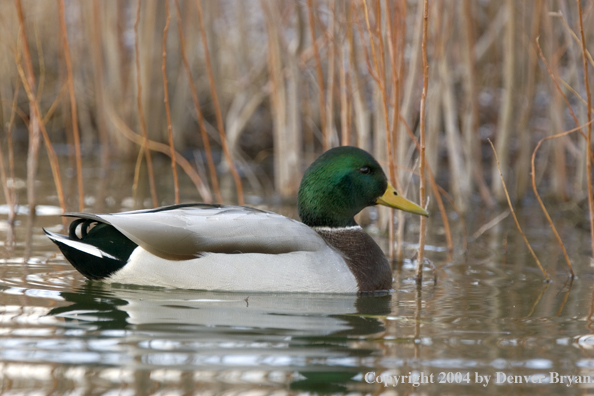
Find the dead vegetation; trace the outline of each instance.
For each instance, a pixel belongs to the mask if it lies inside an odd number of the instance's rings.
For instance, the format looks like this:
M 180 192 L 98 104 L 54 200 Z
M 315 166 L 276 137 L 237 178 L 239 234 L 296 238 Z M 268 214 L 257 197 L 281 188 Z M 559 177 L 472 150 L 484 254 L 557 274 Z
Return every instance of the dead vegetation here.
M 530 194 L 580 205 L 593 228 L 591 124 L 591 100 L 588 69 L 594 64 L 587 45 L 592 42 L 594 3 L 576 1 L 430 2 L 424 16 L 424 2 L 369 0 L 339 2 L 324 0 L 282 1 L 271 0 L 221 1 L 182 0 L 37 2 L 28 0 L 0 3 L 0 93 L 1 105 L 0 168 L 6 204 L 13 208 L 17 200 L 12 189 L 18 142 L 27 141 L 27 198 L 19 198 L 35 209 L 35 180 L 40 164 L 50 163 L 60 205 L 64 210 L 85 209 L 82 170 L 85 159 L 95 154 L 106 167 L 110 156 L 137 158 L 137 188 L 142 169 L 147 169 L 153 205 L 179 201 L 178 166 L 197 187 L 196 200 L 243 204 L 243 182 L 258 187 L 261 183 L 248 164 L 273 157 L 274 186 L 282 198 L 295 195 L 302 171 L 321 151 L 340 144 L 353 144 L 370 151 L 383 162 L 392 184 L 423 205 L 425 184 L 421 183 L 421 196 L 416 192 L 420 173 L 427 178 L 430 205 L 440 211 L 450 253 L 454 250 L 447 213 L 455 209 L 462 215 L 476 205 L 489 208 L 507 199 L 516 204 Z M 58 157 L 52 145 L 68 142 L 77 174 L 78 196 L 65 199 Z M 171 158 L 175 190 L 156 193 L 151 152 L 155 150 Z M 380 209 L 380 226 L 389 230 L 391 238 L 401 241 L 405 218 L 400 214 L 395 228 L 390 209 Z M 204 173 L 180 154 L 189 149 L 201 151 Z M 219 176 L 232 174 L 235 194 L 222 197 Z M 493 139 L 507 191 L 503 187 L 488 139 Z M 554 144 L 545 145 L 530 159 L 539 141 L 555 136 Z M 560 133 L 581 126 L 579 133 Z M 442 202 L 443 188 L 451 197 Z M 401 250 L 389 254 L 401 258 Z

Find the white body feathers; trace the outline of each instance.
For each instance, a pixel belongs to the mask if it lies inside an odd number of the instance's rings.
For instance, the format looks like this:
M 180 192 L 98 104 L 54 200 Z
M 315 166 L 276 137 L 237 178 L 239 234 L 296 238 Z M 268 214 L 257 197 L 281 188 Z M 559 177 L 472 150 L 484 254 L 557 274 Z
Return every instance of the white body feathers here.
M 125 266 L 101 280 L 110 283 L 117 283 L 205 290 L 287 292 L 355 293 L 358 289 L 357 281 L 347 265 L 342 254 L 328 245 L 316 231 L 302 223 L 278 214 L 245 207 L 198 205 L 182 205 L 177 207 L 102 215 L 76 215 L 109 224 L 139 246 L 132 252 Z M 72 247 L 85 244 L 62 237 L 65 243 Z M 89 253 L 97 256 L 98 249 L 91 246 Z M 59 240 L 60 235 L 52 234 L 51 239 Z

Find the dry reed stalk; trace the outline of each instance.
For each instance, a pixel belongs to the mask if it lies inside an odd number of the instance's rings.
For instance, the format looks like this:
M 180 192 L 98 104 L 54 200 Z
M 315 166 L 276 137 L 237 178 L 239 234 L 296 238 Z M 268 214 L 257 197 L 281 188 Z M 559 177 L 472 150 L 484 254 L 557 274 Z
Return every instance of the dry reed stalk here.
M 442 188 L 436 183 L 435 177 L 428 159 L 426 158 L 425 160 L 431 188 L 439 209 L 444 227 L 444 230 L 448 247 L 449 254 L 452 255 L 454 247 L 447 213 L 441 197 L 442 193 L 449 200 L 452 205 L 453 209 L 458 215 L 461 221 L 464 231 L 465 250 L 467 249 L 466 226 L 461 212 L 457 207 L 453 198 Z M 401 115 L 400 121 L 401 121 L 409 137 L 415 146 L 417 151 L 420 153 L 420 144 L 411 129 Z
M 391 61 L 391 84 L 392 88 L 391 103 L 393 104 L 391 128 L 389 133 L 391 138 L 391 147 L 390 149 L 392 153 L 397 152 L 398 132 L 398 122 L 400 115 L 400 72 L 402 72 L 403 61 L 402 48 L 396 41 L 397 37 L 393 21 L 393 15 L 390 9 L 390 3 L 386 0 L 385 3 L 388 40 L 388 48 Z M 389 222 L 389 234 L 390 258 L 394 258 L 394 239 L 396 239 L 398 247 L 396 251 L 396 257 L 401 260 L 402 252 L 402 244 L 404 227 L 400 226 L 403 216 L 399 213 L 399 226 L 395 233 L 393 221 Z M 401 185 L 397 170 L 397 161 L 392 161 L 392 172 L 394 176 L 397 191 L 401 191 Z M 390 218 L 393 219 L 394 213 L 390 213 Z
M 536 300 L 532 305 L 530 312 L 526 315 L 527 318 L 531 317 L 534 312 L 536 307 L 540 301 L 545 292 L 550 285 L 550 283 L 546 283 L 543 287 Z
M 548 174 L 551 178 L 550 189 L 553 195 L 560 201 L 567 201 L 567 188 L 568 182 L 566 172 L 566 151 L 567 139 L 561 139 L 555 145 L 547 146 L 547 151 L 552 151 L 552 161 Z M 551 59 L 550 65 L 553 70 L 553 74 L 557 75 L 559 70 L 561 59 L 567 51 L 568 47 L 559 43 L 555 36 L 551 22 L 551 18 L 545 18 L 543 31 L 546 34 L 545 39 Z M 565 113 L 559 95 L 551 95 L 551 100 L 547 102 L 550 122 L 550 135 L 556 131 L 565 130 L 564 121 Z M 548 152 L 543 158 L 547 163 L 551 157 Z M 544 166 L 541 175 L 544 175 L 546 169 Z M 577 74 L 577 68 L 573 71 Z
M 584 73 L 584 85 L 587 95 L 587 115 L 588 119 L 587 148 L 586 163 L 587 161 L 587 175 L 586 173 L 588 195 L 589 215 L 591 235 L 591 247 L 594 256 L 594 193 L 592 187 L 592 164 L 589 159 L 592 154 L 591 138 L 592 132 L 592 126 L 591 122 L 592 118 L 591 107 L 591 95 L 589 82 L 588 63 L 587 65 L 585 38 L 583 26 L 583 22 L 581 0 L 577 0 L 579 19 L 583 63 Z
M 378 38 L 378 44 L 380 55 L 379 65 L 374 57 L 374 63 L 377 75 L 380 76 L 383 107 L 384 112 L 386 152 L 388 163 L 390 181 L 398 188 L 400 183 L 395 176 L 395 167 L 393 153 L 393 138 L 394 125 L 390 126 L 388 104 L 390 100 L 387 95 L 385 61 L 385 48 L 383 40 L 381 12 L 381 5 L 380 0 L 376 0 L 375 9 L 376 13 L 375 18 L 376 30 L 376 34 Z M 394 241 L 395 237 L 394 222 L 394 209 L 388 210 L 389 258 L 394 259 Z M 366 19 L 369 30 L 369 22 L 365 0 L 363 0 L 366 11 Z M 370 30 L 370 41 L 373 50 L 373 36 Z M 387 18 L 390 19 L 389 12 Z M 396 112 L 394 108 L 392 112 Z
M 9 171 L 8 175 L 13 183 L 9 188 L 5 180 L 4 186 L 8 191 L 5 190 L 6 200 L 8 207 L 8 223 L 13 226 L 16 219 L 16 209 L 17 199 L 15 181 L 14 146 L 13 148 L 12 131 L 15 121 L 17 106 L 17 102 L 20 90 L 20 82 L 17 78 L 13 99 L 11 106 L 11 110 L 9 122 L 7 123 L 6 130 L 8 153 L 8 161 Z M 2 157 L 1 162 L 4 168 L 4 160 Z
M 356 25 L 359 33 L 362 49 L 363 47 L 364 58 L 367 66 L 367 70 L 370 76 L 379 84 L 381 79 L 376 75 L 373 67 L 372 67 L 369 55 L 367 48 L 363 43 L 365 42 L 365 35 L 362 28 L 362 22 L 360 21 L 358 13 L 355 13 L 356 21 L 355 25 Z M 366 6 L 365 0 L 360 1 Z M 366 10 L 366 7 L 363 9 Z
M 157 97 L 162 98 L 162 79 L 160 73 L 160 64 L 161 54 L 160 37 L 157 33 L 159 31 L 158 22 L 162 11 L 159 7 L 159 1 L 142 1 L 141 15 L 138 26 L 139 37 L 138 41 L 139 49 L 139 61 L 142 66 L 142 72 L 140 76 L 142 87 L 148 88 L 142 90 L 142 98 L 144 121 L 147 126 L 147 136 L 152 133 L 162 139 L 167 139 L 164 133 L 165 128 L 160 127 L 164 124 L 165 115 L 162 100 L 156 100 Z M 151 159 L 151 166 L 154 168 Z
M 475 47 L 476 61 L 480 62 L 484 56 L 492 52 L 492 47 L 502 35 L 501 30 L 505 27 L 505 23 L 507 19 L 507 7 L 500 6 L 494 18 L 491 14 L 490 18 L 491 20 L 489 25 L 481 36 L 476 42 Z M 492 3 L 494 4 L 501 4 L 500 3 Z
M 391 81 L 392 89 L 391 102 L 393 106 L 391 128 L 389 134 L 392 142 L 391 149 L 392 153 L 397 152 L 398 134 L 398 121 L 400 117 L 400 76 L 402 72 L 403 62 L 403 45 L 398 45 L 397 40 L 399 36 L 395 29 L 392 14 L 390 11 L 390 2 L 386 0 L 385 5 L 387 15 L 386 20 L 388 25 L 387 29 L 388 39 L 388 48 L 391 61 Z M 395 168 L 393 172 L 396 188 L 400 189 L 400 181 Z M 397 167 L 397 162 L 393 161 L 392 167 Z
M 393 139 L 392 149 L 394 153 L 398 153 L 400 140 L 399 135 L 400 128 L 399 121 L 401 117 L 401 77 L 404 73 L 404 56 L 406 41 L 406 1 L 402 1 L 400 5 L 396 4 L 394 8 L 394 15 L 390 11 L 390 2 L 386 0 L 385 5 L 388 15 L 387 19 L 388 25 L 388 45 L 391 61 L 392 104 L 393 103 L 391 135 Z M 395 232 L 396 246 L 397 246 L 395 255 L 398 262 L 402 262 L 405 219 L 404 214 L 398 210 L 398 226 Z M 398 171 L 398 161 L 394 161 L 394 174 L 397 190 L 401 189 L 400 175 Z M 392 20 L 395 13 L 401 18 L 396 22 Z M 390 247 L 395 244 L 390 239 Z
M 60 206 L 63 212 L 65 212 L 66 208 L 61 177 L 59 167 L 59 163 L 57 155 L 54 149 L 44 124 L 40 121 L 42 120 L 41 113 L 37 99 L 29 84 L 28 79 L 22 66 L 20 58 L 17 56 L 17 69 L 29 100 L 32 112 L 29 127 L 35 118 L 38 122 L 38 125 L 45 144 L 53 176 L 57 191 Z M 36 213 L 34 207 L 31 212 L 32 214 Z
M 4 194 L 7 206 L 8 206 L 8 220 L 9 224 L 13 224 L 16 213 L 15 212 L 15 203 L 13 200 L 13 195 L 9 188 L 8 177 L 5 166 L 5 161 L 4 156 L 3 149 L 0 145 L 0 177 L 2 181 Z M 14 185 L 14 179 L 13 181 L 13 187 Z
M 549 64 L 544 56 L 541 48 L 539 42 L 538 37 L 535 41 L 537 50 L 539 55 L 545 66 L 550 77 L 553 82 L 558 93 L 562 96 L 569 111 L 573 119 L 576 126 L 580 125 L 577 116 L 573 110 L 571 105 L 567 97 L 561 88 L 558 80 L 561 80 L 565 85 L 570 90 L 587 106 L 587 102 L 585 102 L 581 96 L 560 78 L 556 74 L 551 68 Z M 588 151 L 586 154 L 586 160 L 588 163 L 586 167 L 588 170 L 588 164 L 594 163 L 594 158 L 591 151 L 590 151 L 588 156 Z M 579 132 L 586 141 L 588 139 L 585 133 L 580 129 Z M 589 111 L 593 111 L 591 107 Z M 588 182 L 590 179 L 588 176 Z M 591 191 L 591 188 L 588 189 Z
M 5 161 L 4 156 L 3 149 L 0 145 L 0 176 L 3 186 L 3 190 L 7 206 L 8 206 L 8 223 L 13 226 L 16 215 L 16 211 L 15 209 L 16 203 L 13 198 L 14 198 L 13 191 L 14 193 L 14 179 L 12 180 L 13 188 L 9 188 L 8 177 L 5 166 Z
M 47 125 L 47 124 L 51 119 L 58 106 L 61 102 L 63 98 L 63 96 L 67 90 L 68 86 L 68 82 L 67 82 L 62 85 L 62 86 L 58 94 L 47 111 L 42 120 L 43 123 Z
M 96 185 L 95 193 L 96 203 L 94 210 L 98 212 L 104 211 L 105 196 L 107 192 L 108 179 L 108 172 L 110 165 L 110 141 L 106 125 L 106 115 L 104 107 L 104 80 L 103 76 L 104 70 L 104 61 L 102 47 L 102 40 L 100 0 L 93 0 L 92 9 L 92 33 L 93 37 L 92 42 L 93 72 L 97 126 L 100 144 L 100 166 L 104 173 Z
M 189 85 L 192 98 L 195 110 L 207 161 L 207 164 L 215 196 L 216 202 L 222 205 L 223 201 L 220 190 L 218 178 L 216 171 L 216 167 L 213 160 L 211 148 L 199 100 L 198 95 L 187 56 L 185 42 L 185 36 L 183 30 L 183 26 L 179 4 L 178 0 L 175 1 L 177 20 L 178 30 L 180 41 L 180 50 Z
M 77 109 L 77 105 L 74 87 L 74 81 L 72 63 L 69 45 L 65 18 L 64 1 L 62 0 L 58 0 L 59 10 L 60 27 L 65 60 L 67 71 L 67 79 L 69 90 L 72 121 L 72 127 L 74 143 L 78 189 L 79 211 L 84 212 L 84 190 L 82 170 L 82 160 L 80 142 L 80 135 L 78 126 Z
M 480 143 L 479 127 L 479 120 L 477 62 L 475 50 L 476 45 L 472 15 L 472 0 L 464 0 L 461 6 L 463 15 L 462 22 L 464 26 L 465 46 L 463 53 L 463 61 L 465 65 L 463 80 L 465 94 L 466 112 L 463 117 L 462 124 L 462 129 L 464 137 L 465 150 L 467 155 L 466 170 L 467 174 L 473 177 L 482 199 L 489 208 L 494 206 L 495 202 L 486 182 L 484 176 Z
M 423 89 L 421 94 L 420 109 L 420 124 L 419 129 L 420 139 L 420 157 L 419 170 L 420 186 L 419 190 L 420 198 L 420 206 L 425 207 L 426 198 L 425 195 L 425 112 L 425 106 L 428 88 L 429 68 L 427 58 L 427 41 L 428 19 L 428 0 L 424 0 L 423 5 L 423 22 L 422 45 L 423 83 Z M 424 258 L 425 233 L 426 223 L 426 218 L 421 215 L 420 224 L 419 247 L 417 257 L 416 278 L 419 285 L 422 281 L 422 274 Z
M 348 92 L 351 91 L 349 84 L 350 80 L 348 74 L 346 65 L 348 60 L 344 43 L 344 35 L 342 35 L 338 47 L 338 56 L 339 60 L 338 64 L 340 103 L 340 116 L 341 138 L 341 145 L 350 146 L 350 114 L 351 100 L 350 102 Z M 350 30 L 347 24 L 346 29 Z M 342 5 L 346 3 L 338 3 Z
M 138 151 L 137 158 L 135 164 L 134 171 L 134 175 L 132 187 L 132 197 L 134 202 L 134 206 L 138 206 L 138 189 L 140 178 L 140 174 L 143 156 L 144 151 L 142 148 L 144 143 L 144 139 Z
M 505 33 L 504 39 L 505 43 L 505 50 L 503 56 L 504 67 L 503 70 L 503 95 L 500 104 L 496 138 L 497 150 L 501 156 L 504 165 L 509 162 L 510 154 L 510 143 L 512 128 L 514 105 L 515 77 L 516 51 L 515 49 L 516 21 L 515 23 L 516 15 L 514 11 L 514 0 L 506 0 L 504 7 L 507 9 L 507 15 Z M 501 185 L 495 182 L 498 172 L 497 166 L 493 163 L 492 172 L 492 187 L 496 200 L 503 201 L 506 197 Z M 509 170 L 506 165 L 501 169 L 505 179 L 508 179 Z
M 43 48 L 39 34 L 38 24 L 36 23 L 34 27 L 34 32 L 37 52 L 38 56 L 39 72 L 39 80 L 37 86 L 36 92 L 38 97 L 42 97 L 45 84 L 46 69 L 45 62 L 45 58 L 43 52 Z
M 587 106 L 587 102 L 574 88 L 569 85 L 566 81 L 559 77 L 558 79 L 564 87 L 574 95 L 577 99 L 581 101 L 584 106 Z M 586 135 L 582 130 L 581 134 L 584 139 L 586 139 Z M 590 108 L 590 112 L 594 112 L 594 108 Z
M 369 17 L 369 11 L 367 5 L 366 0 L 362 0 L 365 16 L 366 26 L 368 32 L 373 61 L 373 65 L 375 69 L 376 80 L 382 96 L 382 105 L 385 130 L 386 153 L 388 162 L 388 178 L 391 184 L 400 185 L 395 181 L 394 168 L 394 164 L 392 146 L 392 137 L 389 118 L 388 99 L 386 88 L 386 78 L 384 66 L 385 64 L 385 52 L 381 27 L 381 5 L 380 0 L 376 0 L 376 9 L 375 20 L 376 30 L 374 34 L 371 27 Z M 394 210 L 390 208 L 388 217 L 389 245 L 389 258 L 394 259 Z M 379 60 L 375 47 L 374 36 L 378 36 Z
M 587 323 L 586 328 L 591 332 L 589 333 L 594 333 L 593 323 L 594 309 L 594 289 L 593 287 L 592 292 L 590 299 L 590 303 L 588 312 L 587 317 Z M 589 354 L 585 353 L 586 357 L 587 356 Z M 582 350 L 585 352 L 585 349 Z
M 529 47 L 528 50 L 527 75 L 524 79 L 526 83 L 524 90 L 526 99 L 524 102 L 520 112 L 517 130 L 522 132 L 527 130 L 532 110 L 532 99 L 535 93 L 535 83 L 536 75 L 535 70 L 537 66 L 537 53 L 534 49 Z M 525 171 L 529 165 L 530 155 L 530 135 L 527 133 L 519 133 L 519 151 L 516 163 L 516 170 L 517 180 L 516 178 L 517 197 L 521 197 L 525 196 L 528 186 L 528 175 Z M 534 11 L 529 14 L 537 16 L 532 21 L 530 37 L 530 43 L 537 39 L 540 29 L 540 25 L 542 10 L 542 0 L 537 0 L 534 4 Z M 523 4 L 531 4 L 531 2 Z
M 569 26 L 567 21 L 563 13 L 559 12 L 549 12 L 549 15 L 553 16 L 558 17 L 560 18 L 566 30 L 574 40 L 575 42 L 581 46 L 581 41 L 577 36 L 571 27 Z M 594 65 L 594 60 L 592 56 L 588 50 L 586 48 L 586 55 L 588 60 L 593 67 Z
M 445 196 L 449 198 L 454 210 L 458 215 L 464 231 L 463 246 L 465 252 L 467 248 L 466 225 L 461 211 L 457 207 L 454 199 L 449 196 L 446 191 L 441 188 L 435 181 L 435 177 L 431 168 L 427 162 L 427 170 L 432 191 L 435 197 L 441 216 L 449 254 L 447 261 L 451 260 L 453 254 L 454 248 L 450 225 L 445 206 L 441 197 L 440 191 L 441 189 Z
M 415 110 L 413 104 L 416 98 L 419 81 L 419 73 L 421 69 L 418 64 L 422 62 L 421 57 L 421 45 L 423 26 L 423 8 L 419 1 L 417 4 L 417 13 L 413 18 L 416 24 L 413 28 L 412 37 L 410 58 L 407 59 L 408 67 L 402 96 L 400 113 L 402 114 L 401 120 L 403 120 L 410 126 L 413 122 L 413 113 Z M 405 134 L 400 134 L 399 136 L 397 157 L 401 164 L 405 164 L 406 154 L 408 143 L 407 138 Z
M 443 194 L 450 202 L 454 211 L 456 212 L 461 220 L 462 225 L 464 229 L 464 251 L 467 247 L 466 226 L 461 212 L 457 207 L 452 197 L 442 188 L 436 183 L 435 177 L 429 160 L 425 158 L 426 167 L 432 192 L 436 200 L 441 216 L 444 227 L 444 231 L 450 257 L 453 253 L 454 248 L 452 235 L 447 212 L 443 203 L 441 196 Z M 417 152 L 420 152 L 420 144 L 411 129 L 401 115 L 400 120 L 413 144 L 415 145 Z
M 330 3 L 333 9 L 329 14 L 329 21 L 328 26 L 324 33 L 329 37 L 329 43 L 327 53 L 327 72 L 328 76 L 327 81 L 327 92 L 325 104 L 326 108 L 326 121 L 327 125 L 322 129 L 326 131 L 327 144 L 331 147 L 335 145 L 334 120 L 334 103 L 335 69 L 336 53 L 335 10 L 333 3 Z
M 450 178 L 451 187 L 458 207 L 464 212 L 467 210 L 471 187 L 470 183 L 471 175 L 466 173 L 467 168 L 464 162 L 470 162 L 468 158 L 463 151 L 464 146 L 458 125 L 458 117 L 453 82 L 447 55 L 445 50 L 438 62 L 438 74 L 440 75 L 442 87 L 441 92 L 441 102 L 444 118 L 447 152 L 448 150 L 448 160 L 450 175 L 456 175 Z M 446 11 L 443 16 L 447 15 Z
M 260 1 L 266 17 L 267 39 L 267 61 L 269 84 L 269 92 L 273 127 L 274 167 L 274 181 L 276 189 L 284 197 L 294 197 L 298 189 L 296 181 L 300 179 L 300 172 L 301 150 L 299 146 L 300 130 L 300 113 L 297 105 L 300 101 L 299 72 L 298 58 L 303 42 L 304 32 L 297 34 L 293 42 L 288 44 L 289 50 L 286 56 L 282 59 L 281 39 L 282 35 L 280 27 L 281 14 L 276 1 Z M 300 18 L 298 17 L 298 29 L 302 30 Z
M 586 126 L 590 126 L 594 120 L 590 120 L 587 124 L 579 126 L 576 128 L 558 134 L 545 137 L 538 142 L 532 154 L 531 161 L 531 167 L 532 185 L 533 191 L 542 209 L 561 248 L 572 278 L 575 277 L 572 266 L 563 243 L 541 198 L 537 191 L 535 177 L 535 157 L 538 149 L 544 141 L 562 137 L 577 131 Z
M 348 58 L 350 74 L 349 75 L 351 81 L 350 84 L 352 88 L 353 114 L 355 120 L 356 138 L 356 145 L 362 149 L 369 150 L 368 145 L 370 133 L 370 114 L 363 96 L 363 85 L 359 74 L 356 60 L 357 48 L 355 42 L 352 25 L 353 21 L 353 14 L 356 14 L 355 4 L 354 0 L 347 9 L 347 35 L 349 59 Z M 361 25 L 357 24 L 358 28 Z
M 169 94 L 166 68 L 167 54 L 167 38 L 170 21 L 169 0 L 165 1 L 166 17 L 166 24 L 163 31 L 162 63 L 162 71 L 164 87 L 164 100 L 166 113 L 168 133 L 171 160 L 171 164 L 173 176 L 174 186 L 175 204 L 179 204 L 179 187 L 177 170 L 175 158 L 175 151 L 173 139 L 173 131 L 171 122 L 171 118 L 169 102 Z
M 296 2 L 296 37 L 288 45 L 288 49 L 285 53 L 285 70 L 280 70 L 279 76 L 286 86 L 286 120 L 283 130 L 275 130 L 275 135 L 285 135 L 282 145 L 287 149 L 285 154 L 281 153 L 284 158 L 275 159 L 275 180 L 277 170 L 281 171 L 282 184 L 275 184 L 282 197 L 296 197 L 302 175 L 303 149 L 301 143 L 303 135 L 302 128 L 302 111 L 299 103 L 303 102 L 304 91 L 302 87 L 303 81 L 299 64 L 300 57 L 304 50 L 307 34 L 307 30 L 301 8 Z M 277 33 L 278 38 L 282 37 Z M 275 31 L 279 31 L 278 26 Z
M 423 306 L 422 289 L 420 284 L 416 287 L 415 300 L 414 326 L 414 332 L 413 336 L 415 340 L 421 340 L 421 328 L 422 322 L 421 315 L 423 311 Z M 421 342 L 414 342 L 414 359 L 420 362 L 421 358 Z
M 386 126 L 385 131 L 389 172 L 391 182 L 398 188 L 400 184 L 395 175 L 395 166 L 393 152 L 393 140 L 394 132 L 396 127 L 393 123 L 396 118 L 393 119 L 391 125 L 389 120 L 388 103 L 389 99 L 387 93 L 386 83 L 385 56 L 385 48 L 382 31 L 382 21 L 381 17 L 382 13 L 380 0 L 376 0 L 375 10 L 376 12 L 375 18 L 376 32 L 378 39 L 378 45 L 380 52 L 380 64 L 376 66 L 377 74 L 381 76 L 382 88 L 382 99 Z M 390 208 L 388 217 L 389 247 L 389 255 L 390 259 L 394 259 L 394 241 L 395 237 L 394 222 L 394 210 Z M 389 11 L 389 5 L 387 5 L 387 15 L 386 19 L 390 21 L 391 17 Z M 397 114 L 396 105 L 397 101 L 393 100 L 394 103 L 392 112 Z M 395 61 L 393 58 L 391 64 L 395 67 Z M 397 77 L 392 75 L 391 82 Z M 366 12 L 366 20 L 369 25 L 368 17 Z M 394 90 L 393 95 L 396 95 L 396 90 Z M 370 33 L 370 38 L 373 37 Z M 371 43 L 373 46 L 373 39 Z
M 19 50 L 14 54 L 18 72 L 28 97 L 31 112 L 30 116 L 29 129 L 30 133 L 29 140 L 29 147 L 27 159 L 27 193 L 28 203 L 31 215 L 30 220 L 31 222 L 35 212 L 36 199 L 35 190 L 35 182 L 37 171 L 39 149 L 40 131 L 43 136 L 56 188 L 61 209 L 65 212 L 66 208 L 62 184 L 57 156 L 49 139 L 45 126 L 41 121 L 42 119 L 34 89 L 35 89 L 35 77 L 25 30 L 24 16 L 20 0 L 15 0 L 15 5 L 17 10 L 19 29 L 19 35 L 22 39 L 23 49 L 23 55 L 26 71 L 23 69 Z M 32 223 L 28 225 L 32 227 Z
M 312 0 L 307 0 L 309 27 L 314 55 L 315 60 L 318 83 L 319 97 L 318 97 L 320 109 L 320 122 L 322 129 L 322 135 L 323 151 L 326 151 L 331 148 L 330 141 L 330 131 L 327 130 L 326 117 L 327 117 L 326 112 L 324 83 L 322 67 L 317 40 L 316 41 L 314 12 L 312 2 Z
M 137 0 L 136 19 L 134 25 L 135 39 L 134 43 L 135 53 L 136 81 L 137 85 L 137 100 L 138 114 L 143 138 L 143 142 L 140 149 L 143 150 L 146 157 L 150 189 L 153 207 L 157 207 L 158 203 L 152 159 L 148 145 L 148 135 L 142 103 L 142 87 L 141 80 L 140 59 L 139 40 L 138 27 L 140 19 L 140 11 L 141 1 Z M 137 179 L 136 174 L 134 179 Z
M 546 59 L 543 54 L 539 42 L 538 37 L 535 41 L 539 56 L 545 65 L 550 76 L 559 94 L 563 97 L 567 107 L 577 127 L 580 123 L 567 97 L 561 88 L 559 84 L 558 80 L 561 80 L 567 88 L 571 87 L 568 85 L 554 73 Z M 582 99 L 573 89 L 571 89 L 582 102 L 587 106 L 587 102 Z M 583 138 L 587 140 L 587 136 L 581 129 L 578 131 L 582 136 Z M 594 157 L 590 154 L 591 161 L 594 161 Z M 594 109 L 590 108 L 590 112 L 594 111 Z
M 39 142 L 40 138 L 39 121 L 36 117 L 35 112 L 30 110 L 30 113 L 33 113 L 30 121 L 28 125 L 29 133 L 29 139 L 27 159 L 27 198 L 30 212 L 34 214 L 36 205 L 35 182 L 37 172 L 39 152 Z M 25 60 L 25 66 L 27 69 L 26 78 L 30 87 L 35 87 L 35 80 L 25 28 L 24 17 L 21 2 L 20 0 L 14 0 L 17 12 L 19 27 L 19 37 L 22 37 L 23 53 Z M 20 52 L 15 49 L 15 59 L 18 59 L 17 64 L 20 63 Z M 32 107 L 30 102 L 30 108 Z
M 502 187 L 517 228 L 530 252 L 544 276 L 546 281 L 550 281 L 549 275 L 546 271 L 542 266 L 539 260 L 528 241 L 519 223 L 514 210 L 511 200 L 507 191 L 503 174 L 500 169 L 499 161 L 496 149 L 489 138 L 489 142 L 492 148 L 494 154 L 497 167 L 503 187 Z
M 488 222 L 484 224 L 476 231 L 475 231 L 471 237 L 474 240 L 478 239 L 481 236 L 487 231 L 489 230 L 509 216 L 510 212 L 511 213 L 509 209 L 506 209 L 506 210 L 498 215 L 494 218 Z
M 209 187 L 204 184 L 202 180 L 187 159 L 177 152 L 175 152 L 175 160 L 178 164 L 190 178 L 195 185 L 202 198 L 205 203 L 212 203 L 212 198 Z M 115 128 L 122 132 L 124 137 L 142 147 L 144 140 L 144 136 L 138 134 L 131 130 L 121 118 L 117 114 L 108 101 L 105 107 L 107 113 Z M 170 146 L 159 142 L 149 140 L 147 142 L 149 149 L 160 152 L 168 156 L 171 156 Z
M 443 188 L 436 183 L 433 172 L 428 165 L 427 171 L 428 170 L 430 178 L 430 182 L 441 214 L 444 225 L 444 231 L 446 238 L 446 242 L 448 245 L 448 260 L 451 260 L 454 251 L 451 231 L 448 218 L 445 209 L 441 195 L 445 197 L 452 206 L 452 209 L 457 215 L 460 220 L 460 224 L 462 228 L 462 236 L 463 250 L 465 253 L 468 249 L 468 234 L 465 220 L 461 211 L 457 207 L 454 198 Z M 435 194 L 436 189 L 440 194 Z
M 571 289 L 572 288 L 574 279 L 573 278 L 569 278 L 564 285 L 564 288 L 568 281 L 569 282 L 569 286 L 567 291 L 564 296 L 563 300 L 555 316 L 560 317 L 567 302 Z
M 201 38 L 210 88 L 211 95 L 213 100 L 218 129 L 219 134 L 224 155 L 226 159 L 235 183 L 237 194 L 238 204 L 243 206 L 244 202 L 243 189 L 241 179 L 233 161 L 228 145 L 224 127 L 223 119 L 216 89 L 214 77 L 209 52 L 204 24 L 203 13 L 201 4 L 201 0 L 196 0 Z

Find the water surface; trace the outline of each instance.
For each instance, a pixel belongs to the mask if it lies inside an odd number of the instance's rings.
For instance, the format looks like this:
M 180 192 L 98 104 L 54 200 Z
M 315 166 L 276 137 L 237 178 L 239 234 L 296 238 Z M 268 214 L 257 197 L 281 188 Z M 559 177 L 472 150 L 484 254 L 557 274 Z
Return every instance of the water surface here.
M 14 230 L 15 248 L 4 245 L 0 276 L 0 394 L 106 394 L 219 394 L 224 393 L 283 394 L 307 391 L 322 393 L 367 393 L 468 395 L 485 394 L 542 394 L 561 395 L 594 394 L 593 384 L 549 383 L 570 375 L 594 380 L 593 281 L 588 232 L 560 208 L 555 219 L 568 248 L 578 279 L 568 280 L 560 250 L 535 207 L 519 211 L 526 233 L 554 281 L 546 284 L 509 218 L 470 241 L 468 252 L 461 251 L 461 228 L 454 223 L 456 254 L 449 259 L 438 220 L 430 219 L 428 255 L 436 266 L 435 275 L 429 268 L 420 287 L 413 281 L 413 267 L 409 259 L 394 268 L 394 293 L 380 296 L 225 293 L 109 285 L 87 281 L 68 264 L 42 232 L 41 227 L 57 230 L 61 227 L 50 177 L 40 184 L 43 208 L 32 230 L 32 250 L 24 263 L 27 214 L 19 215 Z M 107 211 L 125 209 L 132 198 L 117 188 L 108 187 L 103 198 Z M 474 211 L 466 225 L 470 235 L 506 208 L 486 212 Z M 416 237 L 413 224 L 404 240 L 413 245 Z M 0 239 L 5 241 L 11 228 L 3 221 Z M 424 375 L 421 385 L 409 379 Z M 387 240 L 375 235 L 384 249 Z M 405 250 L 405 257 L 412 257 L 412 250 Z

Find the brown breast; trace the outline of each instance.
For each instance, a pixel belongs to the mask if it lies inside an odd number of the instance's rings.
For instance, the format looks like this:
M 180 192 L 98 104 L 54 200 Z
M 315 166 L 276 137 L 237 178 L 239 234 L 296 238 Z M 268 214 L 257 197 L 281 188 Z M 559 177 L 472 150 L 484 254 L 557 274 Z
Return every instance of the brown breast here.
M 382 250 L 370 236 L 359 227 L 339 228 L 314 228 L 323 239 L 331 246 L 343 253 L 346 262 L 349 268 L 356 278 L 360 292 L 369 292 L 392 289 L 392 272 L 389 263 Z

